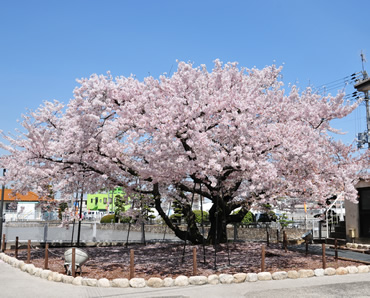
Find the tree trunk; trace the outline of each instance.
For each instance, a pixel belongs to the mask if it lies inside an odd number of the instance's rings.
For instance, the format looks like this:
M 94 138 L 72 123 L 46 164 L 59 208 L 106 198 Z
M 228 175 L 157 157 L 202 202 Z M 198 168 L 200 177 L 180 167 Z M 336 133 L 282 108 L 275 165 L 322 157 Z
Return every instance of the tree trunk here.
M 218 198 L 214 200 L 219 203 L 214 203 L 209 212 L 210 225 L 210 229 L 207 236 L 203 237 L 196 222 L 195 214 L 192 211 L 190 205 L 183 205 L 182 209 L 187 225 L 182 229 L 177 225 L 172 222 L 172 221 L 162 209 L 159 192 L 158 191 L 155 200 L 155 207 L 159 214 L 170 229 L 174 232 L 176 236 L 182 240 L 191 242 L 193 244 L 212 244 L 227 243 L 227 224 L 233 222 L 239 223 L 248 211 L 248 209 L 244 207 L 235 215 L 230 215 L 231 210 L 222 199 Z M 238 206 L 235 206 L 231 209 L 235 209 Z
M 186 228 L 182 230 L 179 226 L 173 223 L 170 218 L 166 215 L 161 206 L 160 199 L 161 198 L 156 198 L 155 201 L 155 207 L 159 214 L 171 230 L 174 231 L 175 235 L 182 240 L 191 242 L 193 244 L 202 244 L 204 239 L 197 226 L 195 220 L 195 216 L 192 212 L 186 218 L 187 222 L 187 226 Z
M 227 228 L 226 230 L 227 225 L 226 214 L 224 210 L 222 210 L 218 205 L 218 209 L 215 203 L 211 208 L 209 212 L 210 223 L 211 225 L 206 242 L 212 244 L 226 243 L 227 241 Z

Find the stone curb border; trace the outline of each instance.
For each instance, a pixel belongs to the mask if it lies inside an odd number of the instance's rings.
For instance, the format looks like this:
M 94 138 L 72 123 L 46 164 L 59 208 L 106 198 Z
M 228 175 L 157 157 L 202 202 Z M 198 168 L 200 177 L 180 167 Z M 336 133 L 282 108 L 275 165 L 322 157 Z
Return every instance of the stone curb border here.
M 345 246 L 347 247 L 345 248 L 354 249 L 361 249 L 370 250 L 370 244 L 366 244 L 354 243 L 347 242 Z
M 50 281 L 68 283 L 68 284 L 98 287 L 142 288 L 147 287 L 157 288 L 164 287 L 196 285 L 202 285 L 209 284 L 213 285 L 220 284 L 226 284 L 272 280 L 292 279 L 338 275 L 365 273 L 370 273 L 370 265 L 350 266 L 344 267 L 309 270 L 305 269 L 287 271 L 289 272 L 281 271 L 272 273 L 268 272 L 252 273 L 222 274 L 218 275 L 214 274 L 209 276 L 179 276 L 175 279 L 169 278 L 162 278 L 152 277 L 147 280 L 143 278 L 133 278 L 129 280 L 125 278 L 121 278 L 110 280 L 104 278 L 98 279 L 94 279 L 79 277 L 74 277 L 35 267 L 33 264 L 28 264 L 13 257 L 8 256 L 4 253 L 0 253 L 0 259 L 14 267 L 30 274 Z

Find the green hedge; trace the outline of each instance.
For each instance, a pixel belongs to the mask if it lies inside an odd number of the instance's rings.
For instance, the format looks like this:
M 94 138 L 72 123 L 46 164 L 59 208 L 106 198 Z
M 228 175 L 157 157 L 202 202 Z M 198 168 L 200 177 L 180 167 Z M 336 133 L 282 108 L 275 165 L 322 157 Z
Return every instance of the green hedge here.
M 100 223 L 109 223 L 116 222 L 116 223 L 118 222 L 118 218 L 116 218 L 114 214 L 109 214 L 111 215 L 106 215 L 101 218 Z
M 111 223 L 113 222 L 118 223 L 119 219 L 119 217 L 114 214 L 109 214 L 111 215 L 105 215 L 105 216 L 101 218 L 100 223 Z M 129 223 L 131 222 L 131 218 L 129 217 L 121 217 L 120 222 L 121 223 Z

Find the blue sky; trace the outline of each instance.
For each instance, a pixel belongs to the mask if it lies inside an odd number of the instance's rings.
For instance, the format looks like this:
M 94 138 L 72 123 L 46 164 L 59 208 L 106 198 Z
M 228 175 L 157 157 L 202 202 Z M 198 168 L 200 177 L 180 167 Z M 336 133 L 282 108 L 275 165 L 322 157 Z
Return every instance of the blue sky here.
M 111 71 L 114 76 L 135 74 L 139 80 L 149 75 L 156 77 L 165 72 L 176 69 L 176 60 L 193 61 L 195 65 L 206 64 L 210 70 L 216 57 L 225 62 L 238 61 L 241 66 L 261 68 L 271 64 L 284 65 L 283 78 L 285 84 L 294 83 L 303 88 L 309 85 L 317 86 L 341 79 L 362 69 L 360 55 L 362 49 L 370 60 L 370 37 L 369 24 L 370 0 L 313 0 L 219 1 L 215 0 L 209 1 L 166 1 L 160 0 L 152 1 L 76 0 L 20 1 L 0 0 L 0 100 L 1 106 L 0 129 L 11 133 L 18 125 L 17 121 L 27 109 L 35 109 L 45 100 L 57 100 L 67 103 L 72 96 L 72 91 L 78 85 L 74 79 Z M 334 126 L 348 132 L 347 136 L 339 136 L 346 143 L 352 143 L 356 133 L 365 131 L 365 108 L 361 106 L 347 118 L 335 122 Z M 353 92 L 353 86 L 348 86 L 346 91 Z M 370 62 L 364 65 L 370 72 Z

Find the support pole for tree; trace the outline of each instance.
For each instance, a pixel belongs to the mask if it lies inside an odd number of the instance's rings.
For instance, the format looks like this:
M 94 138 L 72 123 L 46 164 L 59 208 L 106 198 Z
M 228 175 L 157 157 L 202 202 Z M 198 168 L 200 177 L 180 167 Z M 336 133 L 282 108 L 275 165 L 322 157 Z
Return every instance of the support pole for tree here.
M 27 249 L 27 264 L 30 264 L 31 256 L 31 240 L 28 240 Z
M 131 225 L 131 219 L 130 219 L 128 227 L 127 236 L 125 246 L 127 249 L 128 245 L 129 237 Z M 132 199 L 132 210 L 134 210 L 134 199 Z
M 203 197 L 201 196 L 200 195 L 201 212 L 201 219 L 202 237 L 203 255 L 203 259 L 204 265 L 206 262 L 205 244 L 205 240 L 204 233 L 205 235 L 204 224 L 203 206 Z M 200 194 L 202 189 L 202 184 L 200 182 Z
M 19 238 L 20 237 L 16 236 L 15 247 L 15 257 L 17 260 L 18 256 L 18 246 Z
M 230 267 L 231 265 L 231 263 L 230 254 L 228 240 L 227 224 L 225 221 L 224 225 L 225 224 L 226 242 L 228 258 L 228 263 Z M 223 217 L 224 221 L 226 217 L 225 211 L 225 208 L 223 208 Z M 224 201 L 224 194 L 222 191 L 222 201 Z
M 73 212 L 73 216 L 74 220 L 73 218 L 72 233 L 71 242 L 71 246 L 73 246 L 74 231 L 75 225 L 75 211 Z M 76 209 L 76 205 L 78 198 L 78 191 L 76 194 L 75 203 L 74 201 L 75 206 L 74 206 L 75 208 L 73 209 Z
M 4 233 L 2 236 L 2 250 L 1 248 L 2 252 L 5 252 L 6 248 L 6 236 Z
M 217 240 L 218 234 L 217 236 L 218 224 L 218 212 L 219 214 L 218 205 L 218 197 L 216 200 L 216 210 L 215 215 L 216 213 L 216 219 L 214 241 L 214 270 L 218 269 L 217 268 Z
M 338 261 L 338 242 L 336 237 L 334 241 L 335 241 L 335 261 Z
M 73 245 L 74 231 L 75 223 L 75 219 L 73 219 L 72 230 L 71 245 L 72 247 Z
M 132 249 L 130 249 L 130 264 L 129 279 L 135 278 L 134 277 L 135 274 L 134 269 L 134 250 Z
M 326 269 L 326 254 L 325 247 L 325 243 L 322 243 L 322 257 L 323 269 Z
M 185 238 L 184 246 L 183 248 L 182 263 L 184 263 L 185 254 L 185 250 L 187 242 L 188 235 L 189 233 L 189 226 L 190 214 L 188 214 L 187 228 L 187 232 Z M 196 183 L 194 183 L 193 191 L 191 201 L 190 212 L 192 212 L 192 208 L 194 199 L 194 195 L 196 186 Z
M 143 221 L 141 224 L 141 243 L 145 245 L 144 246 L 146 245 L 145 232 L 145 224 Z
M 82 213 L 83 197 L 83 189 L 81 190 L 80 199 L 80 204 L 79 217 L 78 228 L 77 243 L 77 247 L 81 246 L 80 245 L 81 226 L 82 220 Z
M 262 244 L 261 251 L 261 272 L 264 272 L 265 270 L 265 246 L 266 245 Z
M 45 256 L 44 269 L 47 270 L 48 268 L 48 253 L 49 245 L 47 242 L 45 245 Z
M 143 208 L 141 192 L 141 186 L 139 189 L 139 197 L 141 201 L 141 214 L 143 218 L 143 220 L 141 224 L 141 233 L 142 231 L 141 240 L 142 244 L 146 245 L 145 234 L 145 225 L 144 221 L 148 215 L 148 213 L 145 209 L 145 205 Z M 140 182 L 138 178 L 138 184 L 140 187 Z
M 167 217 L 171 216 L 170 215 L 171 202 L 170 204 L 169 202 L 168 212 L 167 213 Z M 165 225 L 164 233 L 163 238 L 164 241 L 165 239 L 167 229 L 167 225 Z
M 283 244 L 285 251 L 286 253 L 287 251 L 287 238 L 286 231 L 283 231 Z
M 307 257 L 308 254 L 308 240 L 306 237 L 305 242 L 305 253 Z
M 196 276 L 197 274 L 197 250 L 194 246 L 193 251 L 193 276 Z

